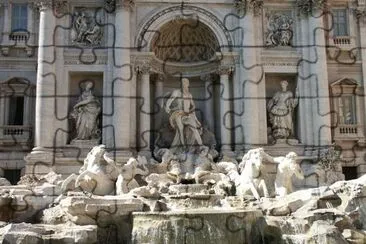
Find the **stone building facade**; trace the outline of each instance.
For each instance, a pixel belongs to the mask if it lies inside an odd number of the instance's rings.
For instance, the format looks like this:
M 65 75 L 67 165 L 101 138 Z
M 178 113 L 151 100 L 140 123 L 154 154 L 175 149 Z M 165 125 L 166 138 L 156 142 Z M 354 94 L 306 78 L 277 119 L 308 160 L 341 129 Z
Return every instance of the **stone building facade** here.
M 366 173 L 365 150 L 365 112 L 366 48 L 366 20 L 366 0 L 334 0 L 330 1 L 308 0 L 233 0 L 180 1 L 118 0 L 5 0 L 0 6 L 1 45 L 0 74 L 0 174 L 15 178 L 22 174 L 46 173 L 51 169 L 65 175 L 77 171 L 88 150 L 95 144 L 103 143 L 118 161 L 126 161 L 128 157 L 138 154 L 152 157 L 156 142 L 163 134 L 162 129 L 169 126 L 168 116 L 162 107 L 168 93 L 180 87 L 180 78 L 189 78 L 191 92 L 196 105 L 196 114 L 206 131 L 211 131 L 216 138 L 216 149 L 223 155 L 240 158 L 248 149 L 260 146 L 273 155 L 280 155 L 293 150 L 304 160 L 316 160 L 323 149 L 335 143 L 341 150 L 341 159 L 344 172 L 349 179 Z M 92 93 L 100 103 L 101 111 L 95 122 L 98 128 L 99 137 L 75 141 L 75 122 L 70 115 L 88 80 L 93 83 Z M 272 111 L 267 104 L 280 90 L 283 79 L 287 81 L 287 90 L 296 101 L 291 111 L 291 134 L 279 136 L 273 134 L 276 129 L 270 119 Z

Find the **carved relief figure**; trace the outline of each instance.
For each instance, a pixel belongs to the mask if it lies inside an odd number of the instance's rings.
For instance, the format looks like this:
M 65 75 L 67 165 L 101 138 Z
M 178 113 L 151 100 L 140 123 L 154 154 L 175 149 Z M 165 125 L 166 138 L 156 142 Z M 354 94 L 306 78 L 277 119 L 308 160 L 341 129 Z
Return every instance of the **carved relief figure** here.
M 293 152 L 289 152 L 285 157 L 277 157 L 273 158 L 273 159 L 275 163 L 279 163 L 276 176 L 275 185 L 276 195 L 281 197 L 293 192 L 293 188 L 292 177 L 294 174 L 297 178 L 302 179 L 304 179 L 304 175 L 302 170 L 299 164 L 296 162 L 297 154 Z
M 286 80 L 280 82 L 282 90 L 277 92 L 276 92 L 273 98 L 269 101 L 267 105 L 267 109 L 269 113 L 269 120 L 272 126 L 272 136 L 276 139 L 284 139 L 289 138 L 294 136 L 293 114 L 294 108 L 298 105 L 298 101 L 297 90 L 295 98 L 293 97 L 293 93 L 287 90 L 288 84 Z
M 266 38 L 266 45 L 273 46 L 290 46 L 292 41 L 293 35 L 293 30 L 292 26 L 293 24 L 293 20 L 290 16 L 283 14 L 276 13 L 274 14 L 270 14 L 268 17 L 267 31 Z
M 98 45 L 101 43 L 102 37 L 103 36 L 102 31 L 99 25 L 95 22 L 94 18 L 88 16 L 86 12 L 82 12 L 81 14 L 78 14 L 73 23 L 73 36 L 72 41 L 75 43 L 86 45 Z
M 75 119 L 76 123 L 76 130 L 77 134 L 74 139 L 78 140 L 82 140 L 99 139 L 100 135 L 100 131 L 98 127 L 98 117 L 101 111 L 101 105 L 99 101 L 93 94 L 92 87 L 93 89 L 93 82 L 86 82 L 84 90 L 81 95 L 77 103 L 73 108 L 71 115 L 71 117 Z
M 146 176 L 149 173 L 147 168 L 146 167 L 147 161 L 145 157 L 140 157 L 139 155 L 138 159 L 132 158 L 129 159 L 126 164 L 121 167 L 119 175 L 116 184 L 116 194 L 119 195 L 125 194 L 129 192 L 133 189 L 140 187 L 139 183 L 136 181 L 135 176 L 138 175 Z M 139 165 L 143 166 L 139 169 L 138 167 Z
M 189 91 L 189 80 L 186 78 L 182 78 L 182 90 L 174 90 L 166 103 L 165 107 L 165 111 L 170 115 L 169 120 L 170 124 L 176 132 L 171 147 L 174 151 L 178 148 L 182 148 L 186 149 L 191 146 L 197 144 L 202 146 L 202 140 L 201 136 L 202 130 L 201 124 L 198 120 L 195 114 L 195 105 L 193 101 L 191 93 Z

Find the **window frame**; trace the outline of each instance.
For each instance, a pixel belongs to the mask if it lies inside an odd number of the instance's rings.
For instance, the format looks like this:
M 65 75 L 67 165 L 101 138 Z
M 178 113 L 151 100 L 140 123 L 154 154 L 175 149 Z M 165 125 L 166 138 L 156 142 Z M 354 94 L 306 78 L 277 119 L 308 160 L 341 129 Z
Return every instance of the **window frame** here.
M 10 15 L 10 31 L 13 32 L 28 32 L 29 17 L 28 8 L 28 3 L 24 2 L 14 2 L 11 4 Z M 25 20 L 24 26 L 14 26 L 14 22 L 15 18 L 14 14 L 14 10 L 17 6 L 21 7 L 20 6 L 24 7 L 26 16 L 24 17 L 22 17 L 18 15 L 17 18 L 18 21 L 22 19 Z
M 343 8 L 339 7 L 341 8 L 336 8 L 332 9 L 332 17 L 330 21 L 333 21 L 331 26 L 332 28 L 332 34 L 334 37 L 349 36 L 350 36 L 350 28 L 349 23 L 350 21 L 349 16 L 349 12 L 347 8 L 345 7 Z M 338 27 L 340 24 L 337 22 L 337 28 L 335 23 L 336 17 L 338 15 L 334 14 L 341 11 L 344 12 L 344 18 L 345 22 L 344 24 L 345 30 L 345 34 L 340 35 L 342 34 L 337 33 L 339 28 Z

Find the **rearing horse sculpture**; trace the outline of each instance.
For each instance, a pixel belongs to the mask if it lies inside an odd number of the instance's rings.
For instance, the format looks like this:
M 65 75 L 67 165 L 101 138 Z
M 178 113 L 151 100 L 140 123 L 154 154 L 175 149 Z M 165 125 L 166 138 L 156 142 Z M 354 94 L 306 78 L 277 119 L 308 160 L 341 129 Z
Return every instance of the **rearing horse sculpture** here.
M 265 160 L 273 162 L 272 157 L 264 152 L 263 148 L 250 149 L 243 157 L 242 161 L 239 165 L 239 172 L 241 173 L 239 178 L 235 183 L 236 185 L 237 195 L 246 195 L 251 193 L 256 199 L 260 199 L 260 195 L 258 190 L 263 190 L 263 197 L 269 197 L 269 194 L 267 186 L 263 177 L 263 161 Z

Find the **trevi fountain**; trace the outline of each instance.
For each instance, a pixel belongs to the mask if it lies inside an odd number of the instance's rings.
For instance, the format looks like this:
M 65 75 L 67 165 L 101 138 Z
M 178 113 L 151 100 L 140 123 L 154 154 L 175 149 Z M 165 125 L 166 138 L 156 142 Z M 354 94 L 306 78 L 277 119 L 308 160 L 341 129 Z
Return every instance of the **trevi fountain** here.
M 336 150 L 332 147 L 327 148 L 316 165 L 300 165 L 298 155 L 293 151 L 281 156 L 272 156 L 262 148 L 249 149 L 239 162 L 233 157 L 220 155 L 215 149 L 215 135 L 202 126 L 195 113 L 195 104 L 189 91 L 189 80 L 183 77 L 181 89 L 174 90 L 164 102 L 163 107 L 174 133 L 161 132 L 155 143 L 155 149 L 151 158 L 141 156 L 131 157 L 125 164 L 112 159 L 104 145 L 96 145 L 88 152 L 78 174 L 71 174 L 66 178 L 53 172 L 43 175 L 27 175 L 22 177 L 18 185 L 11 185 L 5 179 L 1 180 L 0 237 L 1 243 L 192 243 L 220 244 L 229 243 L 366 243 L 366 205 L 366 175 L 354 180 L 345 181 L 337 163 Z M 98 138 L 96 118 L 101 106 L 93 95 L 91 84 L 86 87 L 72 113 L 77 125 L 75 143 L 86 138 L 92 140 Z M 297 105 L 296 96 L 286 91 L 287 81 L 281 82 L 283 91 L 276 94 L 266 107 L 272 112 L 271 121 L 276 139 L 287 138 L 291 133 L 291 116 L 282 116 L 288 105 L 290 110 Z M 316 179 L 310 177 L 316 173 Z M 305 181 L 309 184 L 298 184 Z M 80 109 L 84 105 L 88 109 Z

